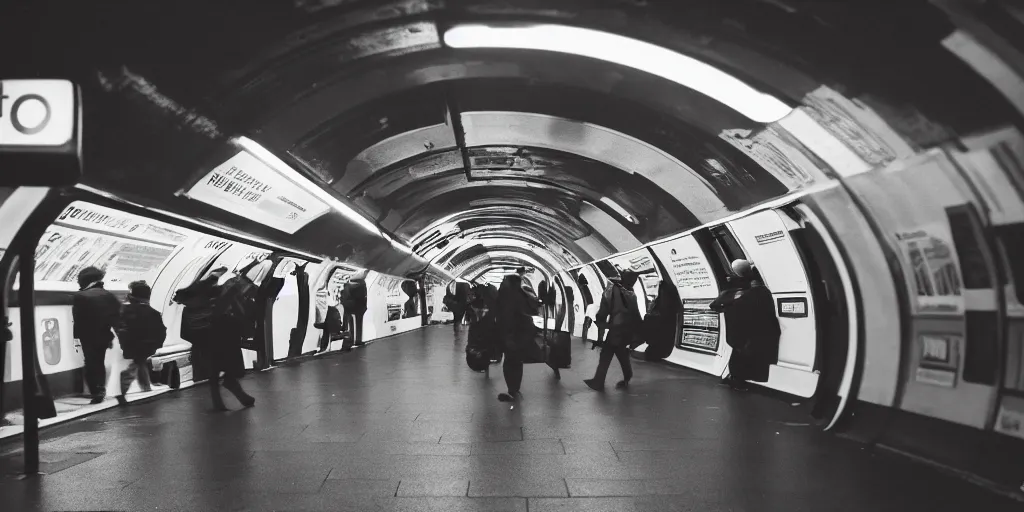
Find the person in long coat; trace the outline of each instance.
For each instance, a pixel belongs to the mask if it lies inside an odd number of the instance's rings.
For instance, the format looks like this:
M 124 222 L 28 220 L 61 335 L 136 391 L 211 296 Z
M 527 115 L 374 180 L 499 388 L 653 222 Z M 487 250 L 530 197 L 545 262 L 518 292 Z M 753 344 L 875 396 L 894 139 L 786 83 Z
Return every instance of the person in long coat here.
M 213 308 L 212 324 L 207 328 L 190 333 L 190 341 L 193 345 L 194 360 L 208 376 L 214 409 L 227 410 L 220 393 L 221 382 L 221 373 L 223 373 L 223 387 L 229 390 L 243 406 L 250 407 L 255 404 L 255 399 L 243 390 L 238 380 L 244 376 L 245 371 L 241 348 L 241 312 L 237 311 L 239 302 L 232 294 L 233 286 L 217 284 L 227 269 L 222 267 L 211 272 L 209 276 L 175 292 L 174 301 L 192 308 Z
M 726 341 L 733 350 L 729 363 L 729 377 L 726 381 L 735 389 L 744 389 L 746 382 L 768 382 L 770 366 L 777 363 L 781 331 L 771 291 L 764 285 L 748 261 L 740 259 L 732 262 L 733 276 L 729 288 L 723 291 L 709 307 L 714 311 L 725 314 Z
M 498 334 L 504 354 L 503 372 L 508 392 L 499 394 L 498 399 L 504 403 L 523 399 L 520 390 L 523 376 L 524 350 L 527 344 L 534 342 L 537 330 L 532 317 L 539 310 L 540 304 L 538 299 L 524 290 L 522 279 L 518 274 L 512 274 L 505 277 L 499 289 L 496 304 L 496 318 Z

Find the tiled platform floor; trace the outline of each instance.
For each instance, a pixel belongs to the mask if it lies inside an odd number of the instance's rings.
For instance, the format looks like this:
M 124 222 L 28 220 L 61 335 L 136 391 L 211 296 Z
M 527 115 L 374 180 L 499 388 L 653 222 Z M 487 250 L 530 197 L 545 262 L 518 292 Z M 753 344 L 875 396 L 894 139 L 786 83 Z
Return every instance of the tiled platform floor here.
M 353 352 L 312 359 L 246 377 L 243 384 L 258 399 L 255 409 L 243 409 L 229 398 L 230 413 L 211 412 L 206 386 L 177 391 L 124 409 L 110 410 L 43 432 L 44 476 L 24 480 L 0 479 L 3 510 L 134 510 L 529 511 L 672 511 L 743 512 L 960 510 L 1019 511 L 1023 506 L 894 455 L 874 452 L 813 428 L 800 410 L 762 395 L 734 393 L 711 377 L 666 365 L 635 362 L 636 378 L 629 391 L 592 392 L 581 381 L 593 372 L 598 353 L 574 345 L 574 368 L 555 381 L 546 365 L 528 365 L 524 385 L 525 402 L 513 407 L 495 400 L 504 387 L 499 365 L 487 375 L 471 372 L 464 363 L 464 333 L 453 341 L 451 327 L 435 326 L 379 342 Z M 9 473 L 18 465 L 16 454 L 0 457 L 0 467 Z M 609 385 L 619 378 L 614 364 Z

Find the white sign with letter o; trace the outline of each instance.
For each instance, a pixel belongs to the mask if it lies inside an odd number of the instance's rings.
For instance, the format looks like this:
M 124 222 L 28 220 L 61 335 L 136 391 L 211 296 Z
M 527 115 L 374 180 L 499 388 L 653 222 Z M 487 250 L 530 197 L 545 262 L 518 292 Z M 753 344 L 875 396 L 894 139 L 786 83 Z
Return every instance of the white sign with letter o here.
M 38 80 L 0 80 L 0 146 L 40 146 L 55 147 L 64 145 L 72 140 L 76 123 L 75 88 L 69 80 L 42 79 Z

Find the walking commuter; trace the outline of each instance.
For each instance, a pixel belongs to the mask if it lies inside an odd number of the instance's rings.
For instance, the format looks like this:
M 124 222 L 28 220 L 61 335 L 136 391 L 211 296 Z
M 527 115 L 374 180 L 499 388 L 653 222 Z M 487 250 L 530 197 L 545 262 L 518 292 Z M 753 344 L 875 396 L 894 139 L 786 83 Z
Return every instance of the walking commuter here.
M 106 396 L 106 383 L 107 379 L 105 361 L 107 350 L 111 348 L 114 335 L 114 328 L 120 319 L 121 303 L 111 292 L 104 289 L 105 271 L 91 266 L 80 270 L 77 280 L 81 290 L 74 295 L 72 312 L 74 325 L 74 337 L 80 341 L 85 361 L 85 377 L 91 396 L 91 404 L 100 404 Z
M 343 323 L 345 332 L 351 327 L 351 335 L 355 346 L 360 346 L 364 344 L 363 337 L 363 319 L 367 310 L 367 295 L 365 278 L 360 276 L 353 276 L 344 286 L 342 291 L 341 302 L 344 309 L 344 319 Z
M 621 273 L 621 279 L 608 288 L 602 296 L 600 306 L 594 322 L 599 326 L 605 325 L 609 333 L 603 342 L 599 358 L 599 363 L 593 378 L 583 381 L 591 388 L 598 391 L 603 390 L 607 373 L 613 357 L 618 359 L 624 378 L 615 385 L 619 389 L 627 387 L 633 375 L 630 359 L 630 351 L 639 345 L 638 335 L 642 325 L 642 318 L 637 305 L 635 294 L 632 290 L 639 276 L 634 271 L 626 270 Z
M 469 284 L 465 282 L 454 281 L 448 288 L 444 301 L 449 310 L 453 313 L 454 319 L 454 332 L 457 333 L 461 332 L 461 327 L 465 320 L 466 313 L 469 306 Z
M 777 363 L 781 329 L 775 311 L 774 301 L 771 293 L 749 261 L 739 258 L 731 263 L 734 275 L 730 277 L 730 286 L 711 303 L 710 308 L 725 315 L 726 341 L 733 350 L 728 366 L 730 374 L 725 381 L 735 390 L 746 390 L 746 382 L 768 382 L 770 366 Z
M 226 269 L 222 267 L 215 270 L 207 277 L 175 293 L 174 300 L 186 306 L 182 319 L 182 337 L 192 343 L 196 363 L 208 376 L 213 406 L 219 410 L 227 410 L 220 393 L 220 378 L 223 371 L 223 387 L 229 390 L 243 406 L 250 407 L 254 405 L 255 399 L 245 392 L 238 381 L 245 374 L 241 350 L 242 333 L 249 327 L 245 324 L 253 320 L 246 309 L 245 289 L 251 284 L 244 276 L 234 276 L 222 285 L 217 283 L 225 275 Z
M 120 375 L 120 394 L 117 398 L 120 405 L 126 405 L 127 401 L 125 396 L 132 382 L 137 379 L 143 392 L 151 392 L 151 382 L 148 367 L 148 360 L 162 346 L 166 336 L 166 329 L 160 313 L 150 306 L 151 288 L 145 281 L 136 281 L 129 284 L 128 303 L 122 307 L 120 321 L 116 328 L 117 336 L 125 359 L 130 362 Z
M 504 356 L 503 371 L 508 393 L 499 393 L 498 400 L 508 402 L 522 399 L 521 389 L 525 351 L 530 344 L 535 342 L 537 330 L 532 318 L 539 309 L 540 303 L 536 296 L 528 293 L 519 274 L 513 274 L 505 277 L 499 289 L 496 305 L 498 334 Z

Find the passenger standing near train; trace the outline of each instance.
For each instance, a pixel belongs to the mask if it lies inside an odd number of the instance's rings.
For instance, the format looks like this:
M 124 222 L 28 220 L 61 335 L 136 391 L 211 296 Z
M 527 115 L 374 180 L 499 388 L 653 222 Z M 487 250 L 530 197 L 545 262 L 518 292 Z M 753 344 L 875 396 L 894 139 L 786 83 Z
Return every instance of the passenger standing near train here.
M 642 324 L 642 318 L 636 300 L 636 295 L 632 290 L 639 276 L 635 272 L 627 270 L 622 272 L 620 280 L 608 288 L 602 296 L 600 305 L 595 320 L 595 325 L 607 327 L 608 333 L 603 343 L 594 343 L 602 347 L 594 378 L 583 381 L 591 388 L 597 391 L 603 390 L 607 373 L 613 357 L 617 358 L 622 369 L 623 379 L 616 384 L 617 390 L 626 387 L 633 376 L 629 352 L 638 345 L 638 337 Z
M 746 388 L 745 382 L 767 382 L 771 365 L 777 363 L 781 331 L 771 292 L 763 283 L 748 260 L 738 259 L 731 264 L 734 275 L 730 277 L 730 287 L 722 292 L 710 306 L 713 311 L 725 313 L 726 341 L 733 350 L 728 366 L 730 376 L 725 380 L 733 389 L 742 390 Z
M 535 295 L 530 295 L 524 288 L 521 274 L 512 274 L 505 277 L 499 289 L 495 308 L 498 334 L 504 354 L 503 372 L 508 392 L 499 394 L 498 399 L 504 402 L 511 402 L 522 398 L 520 391 L 523 375 L 523 352 L 528 343 L 534 343 L 537 331 L 532 318 L 539 309 L 540 303 Z
M 444 303 L 453 314 L 454 333 L 461 333 L 461 327 L 465 320 L 465 316 L 469 305 L 469 284 L 464 282 L 454 281 L 448 288 L 444 299 Z
M 150 306 L 151 288 L 145 281 L 136 281 L 129 284 L 128 303 L 122 307 L 120 321 L 116 329 L 118 340 L 125 359 L 130 362 L 120 375 L 120 394 L 117 398 L 120 405 L 128 404 L 125 396 L 132 382 L 137 379 L 143 392 L 151 392 L 151 383 L 148 367 L 148 360 L 162 346 L 166 336 L 166 330 L 161 314 Z
M 106 393 L 106 383 L 107 379 L 105 361 L 107 350 L 112 347 L 114 328 L 120 319 L 121 303 L 112 293 L 104 289 L 105 272 L 95 267 L 91 266 L 81 270 L 77 279 L 81 290 L 74 295 L 72 312 L 74 325 L 74 337 L 80 341 L 85 361 L 85 377 L 92 399 L 90 404 L 99 404 L 104 400 Z
M 213 406 L 219 410 L 227 410 L 220 393 L 220 377 L 224 374 L 224 387 L 230 391 L 243 406 L 252 407 L 256 400 L 245 392 L 238 381 L 245 373 L 241 350 L 242 333 L 251 317 L 245 307 L 244 287 L 238 283 L 239 275 L 229 279 L 222 285 L 218 284 L 228 269 L 222 267 L 212 271 L 208 277 L 176 292 L 173 301 L 186 305 L 182 317 L 182 337 L 192 343 L 195 360 L 208 376 Z
M 367 310 L 367 295 L 365 279 L 364 277 L 357 276 L 350 279 L 343 287 L 341 299 L 342 305 L 345 310 L 343 324 L 346 330 L 351 326 L 352 338 L 355 346 L 359 346 L 364 344 L 363 337 L 363 319 Z
M 334 304 L 328 304 L 325 314 L 324 322 L 314 324 L 314 327 L 323 330 L 319 345 L 319 353 L 324 353 L 329 349 L 333 334 L 343 332 L 344 326 L 341 313 L 335 305 L 340 301 L 334 301 Z

